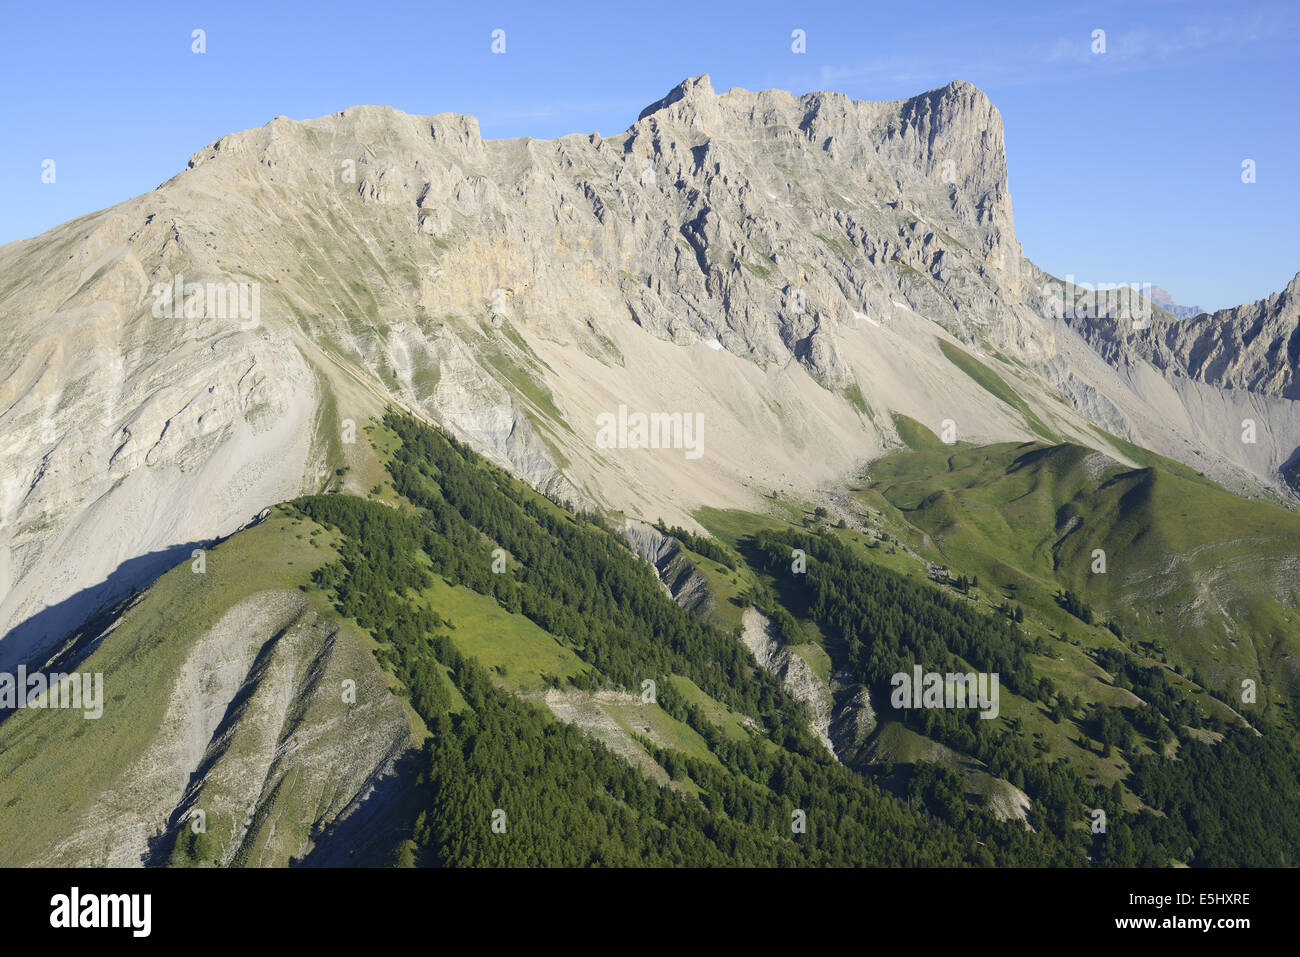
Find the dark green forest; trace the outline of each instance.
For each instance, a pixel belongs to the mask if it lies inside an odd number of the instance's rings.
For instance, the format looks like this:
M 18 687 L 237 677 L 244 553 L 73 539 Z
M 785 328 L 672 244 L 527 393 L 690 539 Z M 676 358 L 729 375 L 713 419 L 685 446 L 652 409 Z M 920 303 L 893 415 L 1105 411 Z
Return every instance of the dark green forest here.
M 1093 659 L 1146 702 L 1139 708 L 1113 708 L 1094 703 L 1079 720 L 1107 757 L 1114 747 L 1128 753 L 1133 771 L 1129 789 L 1162 814 L 1123 814 L 1113 792 L 1084 781 L 1062 758 L 1049 765 L 1003 723 L 982 721 L 975 710 L 901 710 L 897 717 L 922 733 L 984 761 L 993 772 L 1025 790 L 1038 806 L 1038 822 L 1060 839 L 1070 841 L 1088 808 L 1106 810 L 1108 831 L 1093 844 L 1093 856 L 1100 863 L 1124 866 L 1163 866 L 1173 859 L 1214 866 L 1294 864 L 1300 843 L 1300 754 L 1288 729 L 1264 726 L 1259 733 L 1206 714 L 1157 667 L 1142 665 L 1130 653 L 1098 648 Z M 1005 688 L 1049 708 L 1058 720 L 1078 707 L 1057 694 L 1049 678 L 1035 677 L 1029 656 L 1035 650 L 1013 622 L 984 614 L 934 589 L 858 558 L 848 546 L 829 534 L 761 532 L 753 538 L 753 550 L 765 569 L 806 591 L 807 613 L 831 639 L 827 644 L 837 667 L 847 668 L 887 701 L 889 676 L 921 663 L 928 669 L 997 672 Z M 807 572 L 794 577 L 789 569 L 792 548 L 807 553 Z M 1189 729 L 1205 729 L 1225 735 L 1213 748 L 1196 738 Z M 1178 743 L 1178 761 L 1158 756 L 1172 742 Z M 1136 752 L 1137 740 L 1145 740 L 1157 754 Z
M 742 556 L 773 582 L 746 596 L 770 617 L 783 640 L 798 641 L 799 616 L 818 623 L 834 663 L 876 692 L 912 664 L 1000 673 L 1003 688 L 1081 723 L 1107 748 L 1179 742 L 1179 761 L 1135 754 L 1129 787 L 1165 816 L 1123 813 L 1117 791 L 1089 784 L 1062 761 L 1048 764 L 1001 720 L 981 721 L 974 710 L 902 712 L 898 720 L 977 759 L 1032 796 L 1034 831 L 968 800 L 957 774 L 921 764 L 901 783 L 835 763 L 808 731 L 803 709 L 749 655 L 735 635 L 674 604 L 649 568 L 595 515 L 577 515 L 558 507 L 442 432 L 390 412 L 383 422 L 401 441 L 389 465 L 394 489 L 409 503 L 399 508 L 338 493 L 304 497 L 292 503 L 302 514 L 341 533 L 339 560 L 316 571 L 313 581 L 380 643 L 380 657 L 400 680 L 430 731 L 409 860 L 435 866 L 517 865 L 1008 866 L 1130 865 L 1288 863 L 1300 838 L 1295 747 L 1282 731 L 1229 728 L 1213 751 L 1188 735 L 1203 719 L 1176 688 L 1130 661 L 1106 661 L 1150 702 L 1145 710 L 1077 709 L 1033 668 L 1034 646 L 1008 618 L 974 611 L 938 590 L 864 561 L 828 533 L 761 532 L 745 544 Z M 660 707 L 701 734 L 716 762 L 647 745 L 677 787 L 662 787 L 582 732 L 553 718 L 545 708 L 497 687 L 486 667 L 457 651 L 447 633 L 456 626 L 419 598 L 435 576 L 489 596 L 552 634 L 590 667 L 569 681 L 582 688 L 656 680 Z M 713 699 L 756 722 L 749 740 L 735 740 L 673 690 L 669 675 L 686 676 Z M 743 557 L 712 540 L 665 527 L 691 550 L 735 569 Z M 1087 828 L 1090 808 L 1105 808 L 1110 824 L 1104 836 Z M 807 574 L 790 576 L 790 549 L 807 551 Z M 508 555 L 507 573 L 492 573 L 494 548 Z M 451 684 L 466 704 L 453 711 Z

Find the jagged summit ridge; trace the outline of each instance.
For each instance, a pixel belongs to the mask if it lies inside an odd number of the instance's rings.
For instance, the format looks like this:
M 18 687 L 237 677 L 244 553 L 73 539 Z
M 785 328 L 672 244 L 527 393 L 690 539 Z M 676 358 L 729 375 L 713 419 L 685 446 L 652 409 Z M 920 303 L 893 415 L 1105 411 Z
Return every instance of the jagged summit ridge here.
M 1145 328 L 1133 328 L 1111 319 L 1093 317 L 1076 323 L 1098 352 L 1118 362 L 1122 357 L 1139 356 L 1156 367 L 1220 389 L 1248 392 L 1294 401 L 1300 400 L 1300 272 L 1282 290 L 1254 303 L 1151 324 Z
M 706 73 L 692 78 L 688 78 L 676 86 L 664 97 L 644 108 L 637 117 L 638 121 L 642 120 L 681 101 L 715 95 L 712 86 L 710 76 Z

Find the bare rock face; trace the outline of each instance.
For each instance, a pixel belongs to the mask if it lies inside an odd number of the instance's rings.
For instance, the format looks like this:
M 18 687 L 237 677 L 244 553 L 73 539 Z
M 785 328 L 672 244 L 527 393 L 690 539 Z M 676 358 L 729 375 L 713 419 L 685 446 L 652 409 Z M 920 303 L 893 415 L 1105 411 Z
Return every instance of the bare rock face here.
M 899 103 L 861 103 L 831 92 L 797 97 L 777 91 L 713 93 L 706 76 L 687 81 L 644 112 L 622 141 L 622 155 L 638 164 L 650 211 L 672 214 L 639 244 L 633 275 L 647 277 L 635 315 L 645 315 L 658 335 L 715 339 L 725 348 L 775 361 L 799 360 L 826 385 L 845 386 L 853 380 L 839 353 L 840 323 L 863 316 L 878 322 L 893 311 L 892 300 L 936 307 L 951 328 L 963 328 L 955 302 L 972 307 L 967 321 L 985 329 L 1016 322 L 1002 294 L 1015 286 L 1021 253 L 1014 239 L 1000 118 L 983 93 L 963 82 Z M 659 267 L 667 260 L 676 265 L 670 278 Z M 984 277 L 988 283 L 972 283 L 968 270 Z
M 741 639 L 760 667 L 780 680 L 788 692 L 807 709 L 810 729 L 831 756 L 840 756 L 830 736 L 833 707 L 833 699 L 830 689 L 816 674 L 806 660 L 778 640 L 768 619 L 754 608 L 750 607 L 743 612 Z
M 676 603 L 682 608 L 707 614 L 714 600 L 706 579 L 694 566 L 676 539 L 664 534 L 647 522 L 628 521 L 623 530 L 623 538 L 637 555 L 653 566 L 661 583 Z
M 484 141 L 472 116 L 416 116 L 369 105 L 299 123 L 280 116 L 261 128 L 228 135 L 194 154 L 187 169 L 151 193 L 0 249 L 0 667 L 37 656 L 89 613 L 285 497 L 320 488 L 365 445 L 355 432 L 389 404 L 439 424 L 554 498 L 688 524 L 699 505 L 754 507 L 773 491 L 799 495 L 832 483 L 899 443 L 891 411 L 938 428 L 953 419 L 963 440 L 1030 439 L 1026 416 L 957 370 L 938 343 L 958 344 L 997 371 L 1060 437 L 1112 451 L 1091 423 L 1145 445 L 1246 485 L 1279 484 L 1278 468 L 1295 451 L 1295 287 L 1263 304 L 1189 321 L 1187 332 L 1163 339 L 1044 319 L 1043 274 L 1024 257 L 1014 235 L 1000 114 L 980 91 L 961 81 L 906 100 L 869 104 L 835 93 L 715 92 L 706 76 L 685 80 L 620 135 Z M 694 449 L 601 443 L 597 421 L 621 410 L 698 416 L 704 440 Z M 1245 451 L 1236 436 L 1245 401 L 1265 439 Z
M 1202 469 L 1233 490 L 1249 494 L 1253 476 L 1285 494 L 1285 482 L 1297 487 L 1288 469 L 1300 456 L 1300 277 L 1296 276 L 1283 291 L 1249 305 L 1186 317 L 1149 307 L 1139 322 L 1125 309 L 1067 315 L 1055 324 L 1063 327 L 1059 338 L 1071 359 L 1052 368 L 1039 367 L 1085 414 L 1109 430 Z M 1099 356 L 1108 367 L 1090 377 L 1082 368 Z M 1087 356 L 1070 346 L 1076 339 L 1087 345 Z
M 1100 317 L 1080 324 L 1083 334 L 1098 352 L 1113 362 L 1145 361 L 1168 375 L 1186 377 L 1219 389 L 1249 392 L 1272 398 L 1300 400 L 1300 272 L 1284 290 L 1252 304 L 1186 317 L 1163 316 L 1140 330 L 1111 317 Z

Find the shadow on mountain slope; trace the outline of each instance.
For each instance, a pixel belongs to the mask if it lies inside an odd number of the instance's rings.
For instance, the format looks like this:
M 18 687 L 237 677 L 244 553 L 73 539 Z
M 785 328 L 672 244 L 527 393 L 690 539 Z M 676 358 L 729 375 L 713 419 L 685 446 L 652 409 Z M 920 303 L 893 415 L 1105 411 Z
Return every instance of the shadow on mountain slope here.
M 145 589 L 170 569 L 189 558 L 195 549 L 212 547 L 215 543 L 195 541 L 165 548 L 123 562 L 102 582 L 84 589 L 53 605 L 49 605 L 10 630 L 0 641 L 0 671 L 11 671 L 23 663 L 31 670 L 57 666 L 65 671 L 84 659 L 105 629 L 110 626 L 133 596 Z M 9 715 L 0 712 L 0 723 Z

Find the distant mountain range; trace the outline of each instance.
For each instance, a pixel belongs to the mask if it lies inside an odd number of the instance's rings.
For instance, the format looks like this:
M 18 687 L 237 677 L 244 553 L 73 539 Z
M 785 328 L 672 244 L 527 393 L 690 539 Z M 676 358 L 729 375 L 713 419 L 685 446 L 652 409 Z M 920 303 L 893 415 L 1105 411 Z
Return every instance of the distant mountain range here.
M 1201 306 L 1184 306 L 1176 303 L 1169 292 L 1158 286 L 1151 286 L 1149 297 L 1153 303 L 1178 318 L 1187 318 L 1198 315 L 1206 311 Z

